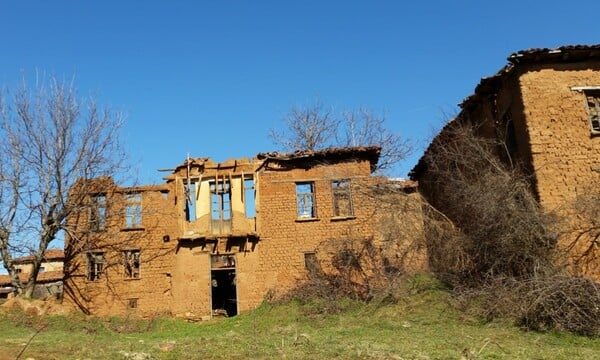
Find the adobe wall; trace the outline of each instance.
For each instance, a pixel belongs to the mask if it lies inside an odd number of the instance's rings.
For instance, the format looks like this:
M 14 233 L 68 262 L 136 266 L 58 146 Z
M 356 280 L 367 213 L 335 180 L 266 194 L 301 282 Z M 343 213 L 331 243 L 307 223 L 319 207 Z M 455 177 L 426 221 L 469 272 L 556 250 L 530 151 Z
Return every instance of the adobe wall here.
M 175 267 L 175 249 L 177 242 L 173 236 L 176 232 L 176 221 L 172 216 L 174 199 L 171 193 L 167 194 L 159 191 L 142 191 L 142 227 L 134 229 L 125 229 L 124 224 L 124 211 L 121 193 L 115 194 L 108 210 L 108 225 L 106 231 L 94 233 L 83 236 L 81 242 L 86 242 L 85 249 L 103 252 L 105 259 L 104 271 L 99 280 L 89 280 L 85 250 L 66 263 L 65 268 L 66 275 L 64 301 L 80 308 L 86 312 L 98 315 L 123 315 L 129 313 L 135 313 L 143 316 L 171 312 L 173 294 L 172 283 Z M 140 249 L 141 262 L 139 279 L 132 279 L 125 277 L 122 253 L 126 249 Z M 136 309 L 129 309 L 129 299 L 137 299 Z M 66 247 L 79 245 L 74 239 L 70 239 Z
M 370 166 L 368 161 L 335 164 L 318 165 L 307 170 L 297 169 L 287 171 L 267 170 L 259 172 L 260 216 L 259 226 L 261 234 L 258 266 L 255 271 L 256 284 L 260 291 L 250 303 L 258 304 L 267 292 L 277 296 L 283 295 L 306 278 L 307 271 L 305 268 L 304 253 L 319 251 L 319 246 L 324 242 L 334 239 L 352 239 L 373 237 L 374 231 L 374 223 L 373 218 L 375 207 L 372 200 L 359 190 L 369 182 Z M 333 217 L 332 180 L 350 179 L 352 186 L 352 197 L 355 217 L 338 219 Z M 313 181 L 315 186 L 317 217 L 313 219 L 299 219 L 296 201 L 296 182 Z
M 527 126 L 531 142 L 532 162 L 535 174 L 540 203 L 548 211 L 558 214 L 561 220 L 558 224 L 561 237 L 559 241 L 560 249 L 568 249 L 569 254 L 563 259 L 572 271 L 596 277 L 600 277 L 600 264 L 597 260 L 597 249 L 586 233 L 579 237 L 581 230 L 589 229 L 590 223 L 585 214 L 586 210 L 579 207 L 580 197 L 585 199 L 589 194 L 598 193 L 600 186 L 600 136 L 591 134 L 584 92 L 571 89 L 575 87 L 600 87 L 600 66 L 592 64 L 580 64 L 576 66 L 556 66 L 555 69 L 540 67 L 533 68 L 521 75 L 520 80 L 523 96 L 524 110 L 527 117 Z
M 600 69 L 597 65 L 581 64 L 576 67 L 570 65 L 568 69 L 555 65 L 556 69 L 539 67 L 530 69 L 519 76 L 525 113 L 527 117 L 527 128 L 530 138 L 533 162 L 540 202 L 544 208 L 551 211 L 556 210 L 566 203 L 573 201 L 576 196 L 590 190 L 590 186 L 597 188 L 600 183 L 600 173 L 591 170 L 600 167 L 600 136 L 591 136 L 584 94 L 570 88 L 584 86 L 600 86 Z

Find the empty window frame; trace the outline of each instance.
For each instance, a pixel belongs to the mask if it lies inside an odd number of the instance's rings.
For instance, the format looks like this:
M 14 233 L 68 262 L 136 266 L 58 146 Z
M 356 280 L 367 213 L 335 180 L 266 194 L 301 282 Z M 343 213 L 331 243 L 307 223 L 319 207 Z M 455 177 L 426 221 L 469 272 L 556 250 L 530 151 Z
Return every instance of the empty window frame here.
M 256 216 L 255 192 L 255 187 L 253 178 L 244 178 L 243 182 L 244 184 L 244 202 L 246 218 L 255 218 Z
M 588 118 L 592 134 L 600 134 L 600 89 L 588 89 L 583 91 L 586 98 L 587 110 L 588 114 Z
M 196 220 L 196 202 L 197 198 L 196 187 L 196 182 L 190 182 L 190 185 L 185 184 L 186 203 L 186 207 L 185 211 L 186 221 L 191 222 Z
M 211 201 L 211 216 L 212 220 L 231 220 L 231 206 L 230 185 L 228 181 L 224 181 L 216 183 L 214 182 L 210 183 Z
M 142 197 L 141 193 L 133 193 L 129 194 L 126 194 L 125 203 L 125 228 L 137 228 L 141 227 L 142 223 Z
M 316 254 L 316 252 L 312 251 L 308 252 L 304 252 L 304 262 L 305 268 L 308 272 L 310 274 L 316 274 L 319 268 L 318 260 Z
M 123 258 L 124 272 L 125 278 L 130 279 L 140 279 L 140 269 L 141 265 L 140 250 L 136 249 L 132 249 L 130 250 L 123 250 Z
M 333 203 L 333 217 L 349 217 L 354 216 L 352 200 L 351 191 L 350 180 L 336 180 L 331 183 L 332 187 Z
M 297 207 L 297 213 L 299 219 L 309 219 L 317 217 L 316 208 L 314 184 L 313 182 L 303 182 L 299 183 L 296 183 Z
M 90 230 L 95 231 L 104 231 L 106 228 L 107 204 L 107 199 L 105 194 L 98 194 L 91 197 L 90 216 Z
M 138 298 L 129 298 L 131 299 L 127 299 L 127 309 L 131 309 L 129 310 L 136 309 L 138 306 Z
M 104 252 L 90 252 L 86 254 L 87 268 L 87 279 L 90 281 L 96 281 L 100 279 L 102 275 L 104 268 Z

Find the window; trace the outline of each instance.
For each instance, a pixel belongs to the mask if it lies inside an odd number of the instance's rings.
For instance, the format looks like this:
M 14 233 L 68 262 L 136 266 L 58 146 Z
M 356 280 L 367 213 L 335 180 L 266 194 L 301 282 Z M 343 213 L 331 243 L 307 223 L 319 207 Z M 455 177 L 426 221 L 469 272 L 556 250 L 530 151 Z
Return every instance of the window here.
M 136 279 L 140 278 L 140 250 L 124 250 L 123 253 L 123 261 L 125 278 L 132 279 Z
M 191 222 L 196 220 L 196 200 L 197 196 L 196 189 L 196 182 L 190 182 L 189 186 L 185 184 L 186 204 L 185 214 L 186 216 L 186 221 Z
M 224 180 L 219 182 L 217 178 L 217 182 L 210 182 L 211 204 L 211 232 L 214 234 L 226 234 L 231 232 L 231 219 L 232 215 L 231 210 L 231 202 L 230 183 Z
M 310 274 L 315 274 L 319 268 L 317 257 L 315 252 L 305 252 L 304 255 L 304 260 L 305 268 L 309 273 Z
M 133 194 L 127 194 L 126 197 L 125 223 L 125 228 L 137 228 L 141 227 L 142 215 L 142 202 L 141 204 L 142 197 L 140 193 Z
M 243 180 L 244 184 L 244 202 L 245 208 L 246 218 L 255 218 L 256 214 L 255 201 L 255 191 L 254 182 L 252 178 L 247 178 Z
M 353 210 L 351 193 L 350 182 L 349 180 L 340 180 L 332 182 L 333 204 L 333 217 L 350 217 L 354 215 Z
M 138 306 L 138 299 L 136 298 L 131 298 L 127 300 L 127 309 L 136 309 Z
M 303 183 L 296 183 L 297 204 L 298 218 L 303 219 L 307 219 L 316 218 L 316 208 L 314 186 L 314 182 L 307 182 Z
M 590 123 L 591 131 L 594 134 L 600 134 L 600 89 L 591 89 L 587 90 L 583 90 L 586 97 L 586 101 L 588 114 L 588 118 Z
M 107 202 L 106 195 L 102 194 L 92 196 L 91 200 L 90 217 L 90 230 L 95 231 L 101 231 L 105 230 L 106 226 Z
M 41 266 L 40 265 L 39 270 L 40 274 L 41 272 L 45 272 L 45 267 Z
M 100 252 L 91 252 L 87 254 L 87 278 L 91 281 L 95 281 L 100 279 L 104 268 L 104 253 Z
M 212 202 L 211 211 L 213 220 L 231 220 L 231 212 L 230 189 L 229 182 L 224 182 L 214 183 L 214 182 L 210 184 L 211 196 L 211 204 Z

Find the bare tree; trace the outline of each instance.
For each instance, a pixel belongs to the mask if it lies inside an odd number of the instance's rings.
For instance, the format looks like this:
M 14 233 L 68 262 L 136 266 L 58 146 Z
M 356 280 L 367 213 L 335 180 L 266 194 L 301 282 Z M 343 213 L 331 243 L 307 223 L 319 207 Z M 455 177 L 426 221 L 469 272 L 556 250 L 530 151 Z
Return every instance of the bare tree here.
M 333 109 L 324 107 L 318 100 L 313 105 L 301 107 L 294 106 L 284 118 L 285 129 L 280 132 L 273 129 L 270 130 L 270 137 L 275 143 L 281 146 L 287 151 L 294 151 L 307 150 L 312 151 L 322 149 L 332 145 L 335 138 L 339 122 L 334 116 Z
M 377 169 L 383 171 L 388 170 L 395 164 L 406 157 L 412 150 L 412 144 L 387 128 L 385 122 L 385 117 L 365 108 L 337 113 L 331 108 L 324 107 L 318 100 L 312 105 L 301 107 L 293 107 L 284 119 L 284 131 L 279 131 L 272 129 L 269 135 L 276 145 L 281 146 L 286 151 L 299 151 L 306 150 L 313 151 L 336 146 L 381 146 L 381 154 Z
M 114 175 L 122 169 L 124 156 L 118 140 L 118 133 L 123 120 L 121 114 L 99 108 L 93 99 L 86 101 L 80 100 L 72 83 L 50 78 L 47 83 L 39 82 L 30 90 L 24 78 L 22 85 L 12 93 L 4 90 L 0 96 L 0 251 L 4 266 L 11 276 L 13 286 L 21 296 L 31 297 L 45 252 L 53 241 L 63 232 L 69 232 L 68 221 L 69 216 L 90 206 L 88 199 L 89 192 L 83 180 Z M 18 277 L 13 262 L 13 254 L 33 254 L 32 270 L 24 284 Z
M 343 136 L 339 143 L 346 146 L 377 146 L 381 147 L 381 153 L 377 166 L 378 170 L 387 170 L 410 154 L 412 150 L 412 146 L 410 142 L 399 135 L 389 130 L 385 125 L 385 116 L 376 114 L 373 110 L 362 108 L 352 111 L 347 111 L 342 113 L 342 122 L 344 131 Z

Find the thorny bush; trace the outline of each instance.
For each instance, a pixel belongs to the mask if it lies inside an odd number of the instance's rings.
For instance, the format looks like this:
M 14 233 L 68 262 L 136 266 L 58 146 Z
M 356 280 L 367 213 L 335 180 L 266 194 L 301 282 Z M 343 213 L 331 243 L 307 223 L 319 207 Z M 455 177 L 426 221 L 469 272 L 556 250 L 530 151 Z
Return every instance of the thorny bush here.
M 425 208 L 426 234 L 431 268 L 439 278 L 452 286 L 458 305 L 489 320 L 498 317 L 514 318 L 522 327 L 533 330 L 559 329 L 586 335 L 600 335 L 600 303 L 599 284 L 590 279 L 565 275 L 564 267 L 560 266 L 558 259 L 568 258 L 557 242 L 562 225 L 556 217 L 543 212 L 531 188 L 531 181 L 513 160 L 503 143 L 490 140 L 478 135 L 479 129 L 461 125 L 454 121 L 434 142 L 426 155 L 428 179 L 419 184 L 429 190 L 430 207 Z M 597 227 L 590 227 L 584 235 L 597 239 Z M 580 209 L 579 214 L 586 215 Z
M 526 289 L 524 297 L 524 306 L 521 310 L 519 322 L 525 328 L 539 331 L 553 329 L 565 330 L 582 335 L 591 336 L 600 335 L 600 284 L 588 278 L 569 276 L 557 276 L 549 278 L 537 279 L 524 285 Z

